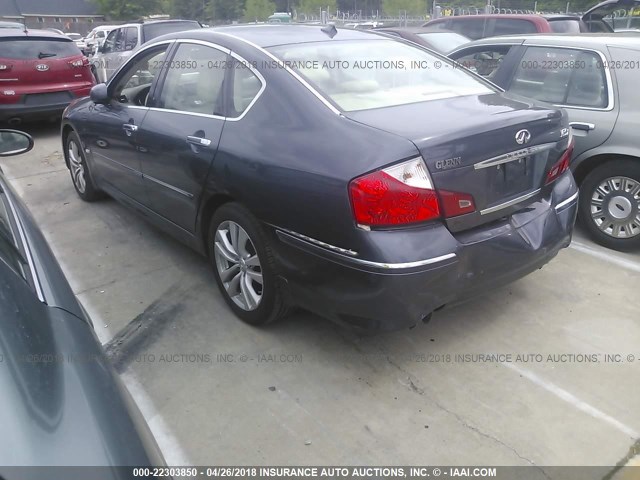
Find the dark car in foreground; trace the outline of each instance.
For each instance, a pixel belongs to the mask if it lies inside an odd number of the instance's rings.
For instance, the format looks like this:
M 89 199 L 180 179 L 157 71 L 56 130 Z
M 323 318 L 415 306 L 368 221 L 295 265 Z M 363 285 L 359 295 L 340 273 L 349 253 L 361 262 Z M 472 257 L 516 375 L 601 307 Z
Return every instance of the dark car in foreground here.
M 29 477 L 39 478 L 38 471 L 12 467 L 47 466 L 110 466 L 163 465 L 164 461 L 152 435 L 131 397 L 106 358 L 94 332 L 91 322 L 76 298 L 43 236 L 24 205 L 0 171 L 0 423 L 2 430 L 0 437 L 0 478 L 7 480 Z M 12 130 L 0 130 L 0 157 L 27 152 L 34 144 L 27 134 Z M 115 469 L 105 478 L 128 478 L 132 471 Z M 57 472 L 45 472 L 52 478 L 62 478 Z
M 470 39 L 458 33 L 436 28 L 422 27 L 386 27 L 376 29 L 376 32 L 382 32 L 392 36 L 396 36 L 439 52 L 445 54 L 469 42 Z
M 450 57 L 481 74 L 512 93 L 546 102 L 565 108 L 568 114 L 575 144 L 571 168 L 581 189 L 579 218 L 595 242 L 620 251 L 640 248 L 640 145 L 637 140 L 640 123 L 640 103 L 638 99 L 637 87 L 640 64 L 640 38 L 633 34 L 608 34 L 512 36 L 482 40 L 468 44 L 451 53 Z
M 66 106 L 74 99 L 88 95 L 91 88 L 95 83 L 87 59 L 73 41 L 68 37 L 44 30 L 26 30 L 0 29 L 0 122 L 7 122 L 17 124 L 26 119 L 58 118 Z
M 379 34 L 331 27 L 333 26 L 242 26 L 186 32 L 159 38 L 142 48 L 105 84 L 95 86 L 90 97 L 72 104 L 63 115 L 62 138 L 66 160 L 77 192 L 84 200 L 94 200 L 107 193 L 210 258 L 224 299 L 241 319 L 259 325 L 280 317 L 294 304 L 355 328 L 389 330 L 412 326 L 445 304 L 514 280 L 540 267 L 569 244 L 576 213 L 577 188 L 567 168 L 572 146 L 566 115 L 561 110 L 503 94 L 489 83 L 455 66 L 449 59 L 415 45 Z

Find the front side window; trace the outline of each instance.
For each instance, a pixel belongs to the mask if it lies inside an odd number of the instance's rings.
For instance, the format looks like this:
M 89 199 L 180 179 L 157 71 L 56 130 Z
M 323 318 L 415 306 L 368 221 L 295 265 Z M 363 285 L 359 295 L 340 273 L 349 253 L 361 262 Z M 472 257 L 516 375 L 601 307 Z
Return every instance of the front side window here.
M 137 46 L 138 42 L 138 29 L 135 27 L 127 27 L 125 33 L 125 39 L 124 50 L 133 50 Z
M 116 29 L 109 33 L 109 34 L 105 41 L 103 46 L 102 53 L 110 53 L 114 51 L 115 51 L 116 39 L 120 32 L 120 29 Z
M 322 42 L 282 45 L 270 49 L 274 54 L 304 77 L 343 111 L 364 110 L 460 96 L 493 93 L 492 89 L 462 69 L 420 48 L 386 39 L 380 40 Z
M 167 74 L 159 98 L 159 107 L 172 110 L 212 115 L 213 114 L 223 116 L 223 82 L 230 63 L 226 53 L 211 47 L 196 44 L 182 43 L 178 48 L 175 55 L 168 63 Z
M 554 104 L 570 106 L 598 108 L 604 108 L 608 103 L 607 89 L 603 63 L 595 53 L 574 49 L 569 49 L 542 47 L 529 47 L 522 58 L 514 76 L 509 90 L 518 94 Z
M 141 106 L 147 106 L 148 96 L 153 82 L 163 65 L 167 46 L 163 45 L 138 54 L 130 61 L 122 74 L 118 76 L 117 82 L 113 90 L 112 96 L 117 102 L 122 103 Z
M 457 62 L 474 72 L 490 80 L 495 77 L 504 58 L 510 50 L 511 46 L 493 46 L 491 47 L 485 47 L 481 49 L 475 49 L 470 53 L 465 54 L 460 57 L 456 57 Z

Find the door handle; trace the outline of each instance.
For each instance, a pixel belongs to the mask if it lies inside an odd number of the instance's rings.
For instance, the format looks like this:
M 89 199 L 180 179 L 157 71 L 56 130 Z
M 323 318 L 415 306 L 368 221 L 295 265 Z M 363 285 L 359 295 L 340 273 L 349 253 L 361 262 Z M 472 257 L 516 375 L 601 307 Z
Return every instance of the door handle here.
M 125 133 L 127 136 L 131 136 L 132 134 L 138 130 L 138 126 L 131 124 L 123 124 L 122 127 L 125 132 Z
M 186 141 L 190 144 L 198 146 L 206 147 L 210 146 L 212 142 L 209 139 L 200 137 L 192 136 L 187 136 Z
M 591 123 L 577 122 L 570 122 L 569 126 L 577 130 L 587 131 L 587 132 L 595 129 L 596 125 Z

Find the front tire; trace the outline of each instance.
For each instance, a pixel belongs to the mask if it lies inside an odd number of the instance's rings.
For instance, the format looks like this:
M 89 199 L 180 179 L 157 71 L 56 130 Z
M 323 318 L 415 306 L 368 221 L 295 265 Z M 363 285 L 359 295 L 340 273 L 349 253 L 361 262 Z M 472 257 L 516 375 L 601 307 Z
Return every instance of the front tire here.
M 213 215 L 208 232 L 208 250 L 213 266 L 217 284 L 226 302 L 232 310 L 241 320 L 252 325 L 262 325 L 270 323 L 286 315 L 288 308 L 277 273 L 277 269 L 269 240 L 263 228 L 255 217 L 245 208 L 237 203 L 229 203 L 220 207 Z
M 104 197 L 103 192 L 98 189 L 95 185 L 88 167 L 82 145 L 76 132 L 70 132 L 65 140 L 65 157 L 71 176 L 72 182 L 77 193 L 82 200 L 89 202 L 95 201 Z
M 604 246 L 615 250 L 626 251 L 640 248 L 640 162 L 631 160 L 616 160 L 600 165 L 588 174 L 580 187 L 579 218 L 593 240 Z

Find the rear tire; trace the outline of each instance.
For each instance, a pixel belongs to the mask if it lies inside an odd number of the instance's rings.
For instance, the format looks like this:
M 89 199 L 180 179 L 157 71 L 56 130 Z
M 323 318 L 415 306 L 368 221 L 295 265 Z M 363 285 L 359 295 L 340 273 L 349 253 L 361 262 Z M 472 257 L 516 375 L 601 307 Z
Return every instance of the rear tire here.
M 601 165 L 591 171 L 585 178 L 580 187 L 579 218 L 593 240 L 604 246 L 615 250 L 626 251 L 640 248 L 640 162 L 631 160 L 616 160 Z
M 65 150 L 64 148 L 65 159 L 71 175 L 72 182 L 77 193 L 82 200 L 89 202 L 95 201 L 105 197 L 104 193 L 96 187 L 89 169 L 83 149 L 82 145 L 76 132 L 71 131 L 65 139 Z
M 277 272 L 276 262 L 273 256 L 270 242 L 263 228 L 258 221 L 248 210 L 238 203 L 227 203 L 220 207 L 214 214 L 210 223 L 207 249 L 213 266 L 217 284 L 226 302 L 234 313 L 243 321 L 252 325 L 265 325 L 285 316 L 289 310 Z

